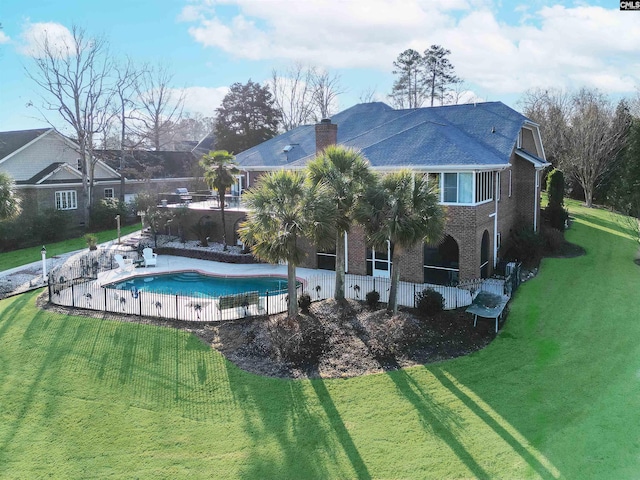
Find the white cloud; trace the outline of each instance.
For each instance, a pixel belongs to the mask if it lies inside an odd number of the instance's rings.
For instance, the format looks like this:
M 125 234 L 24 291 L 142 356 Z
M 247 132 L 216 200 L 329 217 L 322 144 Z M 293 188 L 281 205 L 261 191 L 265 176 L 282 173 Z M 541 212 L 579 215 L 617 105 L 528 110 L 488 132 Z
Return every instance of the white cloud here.
M 508 25 L 499 20 L 495 3 L 489 0 L 459 0 L 447 2 L 431 0 L 354 0 L 335 2 L 316 0 L 293 2 L 286 0 L 200 0 L 185 6 L 180 19 L 192 23 L 188 31 L 198 43 L 224 51 L 236 57 L 257 60 L 297 60 L 330 68 L 373 68 L 385 72 L 391 72 L 393 61 L 402 50 L 412 48 L 421 51 L 433 44 L 440 44 L 452 51 L 451 60 L 460 76 L 484 92 L 499 94 L 518 93 L 534 86 L 554 86 L 572 88 L 586 85 L 600 88 L 607 92 L 630 92 L 640 80 L 640 66 L 635 54 L 640 37 L 636 16 L 622 14 L 616 9 L 580 5 L 569 7 L 560 5 L 540 6 L 551 2 L 536 2 L 526 9 L 516 6 L 514 10 L 522 15 L 517 25 Z M 236 11 L 233 16 L 224 16 L 230 9 Z
M 0 44 L 7 43 L 10 41 L 10 37 L 5 34 L 4 32 L 0 31 Z
M 24 28 L 21 34 L 21 42 L 17 49 L 23 54 L 34 57 L 39 57 L 43 55 L 45 43 L 47 43 L 52 52 L 64 55 L 67 50 L 73 43 L 73 35 L 64 25 L 52 22 L 41 22 L 39 23 L 27 23 Z
M 194 113 L 198 112 L 205 116 L 211 117 L 215 115 L 215 109 L 220 106 L 223 98 L 229 91 L 229 87 L 201 87 L 195 86 L 182 89 L 175 89 L 175 98 L 178 98 L 182 93 L 184 96 L 184 110 L 190 113 Z

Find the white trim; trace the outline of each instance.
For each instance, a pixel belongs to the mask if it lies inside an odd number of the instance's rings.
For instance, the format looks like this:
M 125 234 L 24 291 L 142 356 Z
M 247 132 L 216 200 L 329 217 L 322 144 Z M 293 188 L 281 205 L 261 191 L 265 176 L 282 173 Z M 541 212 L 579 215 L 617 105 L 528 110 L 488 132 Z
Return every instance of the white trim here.
M 408 165 L 386 166 L 382 167 L 378 166 L 370 166 L 371 170 L 383 173 L 392 172 L 396 172 L 400 169 L 408 169 L 417 173 L 433 173 L 446 172 L 450 173 L 461 172 L 473 172 L 499 170 L 503 170 L 510 167 L 511 163 L 500 164 L 482 165 L 478 164 L 470 165 Z M 252 166 L 238 165 L 243 170 L 249 172 L 257 172 L 278 171 L 283 170 L 283 166 Z M 306 165 L 288 165 L 285 170 L 302 170 L 306 168 Z
M 499 194 L 495 200 L 494 223 L 494 232 L 493 265 L 494 270 L 497 265 L 498 240 L 498 218 Z M 496 179 L 496 187 L 499 193 L 500 172 L 497 172 Z
M 61 211 L 74 210 L 78 210 L 77 191 L 75 190 L 60 190 L 54 192 L 54 201 L 55 209 Z M 63 203 L 66 203 L 71 206 L 66 208 L 62 208 Z M 57 201 L 60 196 L 60 202 Z M 60 204 L 60 209 L 58 206 L 59 202 Z M 64 197 L 64 202 L 62 201 Z
M 67 163 L 63 163 L 54 170 L 45 176 L 33 185 L 42 185 L 44 181 L 45 181 L 53 176 L 57 173 L 64 169 L 71 173 L 80 179 L 80 186 L 81 184 L 82 175 L 75 169 Z
M 513 170 L 511 169 L 509 169 L 509 182 L 508 193 L 508 197 L 511 198 L 512 196 L 512 176 Z
M 348 273 L 349 268 L 348 257 L 348 232 L 345 232 L 344 237 L 345 244 L 344 248 L 345 266 L 345 273 Z
M 538 200 L 539 194 L 538 196 L 539 184 L 539 170 L 535 168 L 534 172 L 535 178 L 534 186 L 535 184 L 534 191 L 534 223 L 533 221 L 534 227 L 534 232 L 538 231 L 537 219 L 538 215 Z

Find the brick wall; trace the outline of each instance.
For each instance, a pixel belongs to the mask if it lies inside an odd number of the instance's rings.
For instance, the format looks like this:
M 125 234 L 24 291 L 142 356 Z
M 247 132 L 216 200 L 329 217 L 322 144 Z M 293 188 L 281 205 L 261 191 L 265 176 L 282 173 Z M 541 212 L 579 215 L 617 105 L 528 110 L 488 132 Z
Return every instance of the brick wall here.
M 316 153 L 319 153 L 327 147 L 327 146 L 337 144 L 337 124 L 333 124 L 330 119 L 324 119 L 320 123 L 315 124 L 316 148 Z

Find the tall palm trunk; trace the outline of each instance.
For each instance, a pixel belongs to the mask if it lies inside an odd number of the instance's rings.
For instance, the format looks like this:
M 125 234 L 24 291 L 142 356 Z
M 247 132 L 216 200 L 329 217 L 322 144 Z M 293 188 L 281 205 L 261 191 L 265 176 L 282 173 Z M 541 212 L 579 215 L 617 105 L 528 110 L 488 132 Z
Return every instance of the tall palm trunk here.
M 399 247 L 396 243 L 394 252 L 391 258 L 392 263 L 391 272 L 391 281 L 389 297 L 387 307 L 387 311 L 396 314 L 398 311 L 398 292 L 400 277 L 401 265 Z
M 288 316 L 291 318 L 295 318 L 298 314 L 297 290 L 296 287 L 296 266 L 292 262 L 288 262 L 287 270 L 288 276 Z
M 336 250 L 335 294 L 334 295 L 335 300 L 340 301 L 345 300 L 345 272 L 346 268 L 345 261 L 345 231 L 337 231 Z
M 222 191 L 218 190 L 219 201 L 221 213 L 222 231 L 222 235 L 223 251 L 227 251 L 228 247 L 227 248 L 226 235 L 226 230 L 225 207 L 225 197 L 226 189 Z

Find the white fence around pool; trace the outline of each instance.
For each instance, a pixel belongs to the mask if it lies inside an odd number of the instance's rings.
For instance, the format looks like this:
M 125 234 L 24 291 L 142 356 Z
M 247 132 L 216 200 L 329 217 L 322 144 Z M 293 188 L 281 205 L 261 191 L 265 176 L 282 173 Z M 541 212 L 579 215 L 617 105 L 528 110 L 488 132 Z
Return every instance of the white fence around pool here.
M 501 295 L 505 295 L 505 279 L 481 279 L 463 283 L 457 286 L 446 286 L 430 284 L 420 284 L 405 282 L 399 282 L 397 299 L 400 306 L 415 308 L 416 295 L 426 289 L 432 289 L 440 293 L 444 298 L 446 310 L 454 309 L 470 305 L 475 297 L 476 292 L 482 290 Z M 391 282 L 389 278 L 345 274 L 345 298 L 364 301 L 368 292 L 377 291 L 380 295 L 380 302 L 387 304 L 389 297 Z M 309 294 L 313 302 L 315 301 L 334 297 L 335 287 L 335 277 L 331 275 L 317 275 L 308 278 L 304 287 L 304 292 Z
M 118 290 L 101 286 L 94 281 L 77 282 L 69 282 L 63 285 L 50 286 L 49 296 L 52 303 L 65 306 L 130 315 L 155 317 L 163 319 L 196 322 L 211 322 L 232 320 L 262 315 L 268 315 L 286 312 L 288 307 L 288 296 L 286 290 L 272 292 L 268 295 L 262 295 L 257 292 L 246 292 L 218 297 L 193 297 L 133 290 Z M 483 290 L 502 295 L 505 294 L 505 281 L 500 279 L 485 279 L 466 283 L 457 287 L 400 282 L 398 290 L 398 304 L 407 307 L 415 307 L 416 294 L 429 287 L 441 293 L 445 301 L 445 309 L 454 309 L 470 305 L 478 291 Z M 380 302 L 387 303 L 390 289 L 390 279 L 378 277 L 363 276 L 347 274 L 345 278 L 345 297 L 363 302 L 368 292 L 375 290 L 380 294 Z M 298 295 L 308 292 L 313 302 L 333 297 L 335 288 L 335 276 L 323 274 L 309 277 L 298 289 Z
M 50 301 L 58 305 L 137 316 L 147 316 L 170 320 L 202 322 L 210 322 L 239 319 L 254 316 L 286 312 L 288 305 L 286 291 L 273 292 L 269 296 L 261 295 L 256 292 L 248 292 L 218 297 L 199 296 L 195 297 L 141 291 L 119 290 L 100 286 L 93 282 L 89 282 L 70 286 L 60 290 L 50 291 Z

